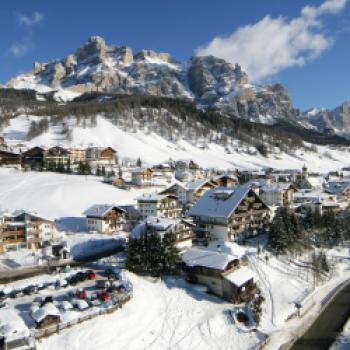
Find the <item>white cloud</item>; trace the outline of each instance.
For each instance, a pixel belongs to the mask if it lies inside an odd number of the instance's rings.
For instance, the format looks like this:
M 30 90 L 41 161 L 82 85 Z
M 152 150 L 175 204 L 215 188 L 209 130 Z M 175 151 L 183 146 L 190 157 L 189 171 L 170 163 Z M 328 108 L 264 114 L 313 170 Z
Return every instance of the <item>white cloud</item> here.
M 45 16 L 44 15 L 43 13 L 37 12 L 33 12 L 31 16 L 29 15 L 19 14 L 17 15 L 19 24 L 24 25 L 30 27 L 35 25 L 43 21 Z
M 241 27 L 228 36 L 215 37 L 209 44 L 198 48 L 195 53 L 197 55 L 212 55 L 223 58 L 232 63 L 239 63 L 248 73 L 252 80 L 260 80 L 266 78 L 292 66 L 299 66 L 303 65 L 308 61 L 317 57 L 325 50 L 331 46 L 333 40 L 323 32 L 321 16 L 328 14 L 336 14 L 342 11 L 345 7 L 348 0 L 327 0 L 319 6 L 307 6 L 302 9 L 299 17 L 289 20 L 281 16 L 274 19 L 268 15 L 258 22 L 254 24 Z
M 13 43 L 9 48 L 9 52 L 12 56 L 16 57 L 20 57 L 26 54 L 28 51 L 30 47 L 30 44 L 26 43 Z

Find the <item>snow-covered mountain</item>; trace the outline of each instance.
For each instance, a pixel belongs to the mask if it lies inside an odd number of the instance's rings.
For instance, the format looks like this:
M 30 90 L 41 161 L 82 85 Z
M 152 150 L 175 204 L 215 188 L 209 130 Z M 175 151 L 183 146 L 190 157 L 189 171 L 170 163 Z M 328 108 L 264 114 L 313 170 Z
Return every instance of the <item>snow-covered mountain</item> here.
M 305 120 L 299 110 L 294 107 L 286 89 L 280 84 L 261 86 L 250 84 L 248 76 L 238 64 L 233 65 L 222 59 L 211 56 L 201 57 L 193 57 L 187 62 L 179 62 L 172 58 L 170 54 L 144 50 L 134 54 L 131 48 L 124 46 L 108 46 L 102 37 L 93 36 L 80 48 L 76 52 L 60 60 L 56 60 L 46 63 L 34 63 L 32 72 L 20 75 L 7 82 L 7 87 L 19 89 L 33 89 L 40 92 L 59 90 L 56 96 L 58 100 L 67 100 L 76 97 L 78 93 L 95 91 L 124 94 L 141 94 L 190 99 L 194 101 L 198 107 L 216 107 L 228 114 L 260 122 L 271 123 L 281 118 L 301 122 Z
M 306 112 L 305 114 L 310 124 L 314 125 L 319 131 L 329 133 L 333 133 L 340 134 L 346 136 L 350 136 L 350 101 L 344 103 L 332 110 L 314 108 Z

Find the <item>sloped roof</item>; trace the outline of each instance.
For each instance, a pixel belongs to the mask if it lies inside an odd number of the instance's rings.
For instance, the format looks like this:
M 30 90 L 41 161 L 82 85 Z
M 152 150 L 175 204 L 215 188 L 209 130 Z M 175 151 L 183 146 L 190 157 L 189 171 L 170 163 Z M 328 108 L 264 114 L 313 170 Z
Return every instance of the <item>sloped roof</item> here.
M 235 210 L 251 189 L 249 185 L 240 185 L 242 186 L 230 187 L 220 187 L 216 188 L 206 191 L 196 204 L 189 210 L 189 216 L 203 216 L 210 217 L 229 218 L 233 212 Z
M 255 278 L 257 276 L 256 275 L 253 271 L 248 268 L 244 266 L 224 276 L 224 278 L 234 284 L 235 286 L 240 287 L 250 280 Z
M 193 267 L 197 266 L 202 267 L 212 268 L 213 269 L 224 270 L 231 261 L 237 260 L 237 257 L 231 255 L 226 253 L 197 248 L 190 248 L 184 252 L 181 256 L 181 260 L 188 266 Z
M 30 333 L 28 328 L 23 320 L 15 310 L 10 308 L 11 309 L 0 309 L 0 335 L 3 335 L 7 341 L 12 341 L 18 339 L 25 338 L 29 337 Z
M 42 307 L 38 309 L 32 313 L 32 317 L 37 323 L 42 321 L 45 317 L 50 316 L 58 316 L 60 317 L 61 315 L 59 311 L 55 305 L 51 303 L 47 303 Z
M 169 194 L 145 193 L 135 199 L 138 201 L 159 201 L 169 197 L 177 198 L 175 195 Z
M 109 204 L 96 204 L 92 206 L 85 211 L 84 212 L 85 215 L 88 216 L 97 217 L 101 217 L 101 218 L 107 214 L 108 212 L 114 208 L 117 208 L 122 211 L 126 211 L 125 210 L 117 206 Z
M 328 183 L 326 187 L 326 192 L 333 194 L 341 194 L 343 193 L 350 188 L 350 181 L 333 181 Z
M 188 190 L 196 191 L 199 188 L 203 185 L 212 181 L 211 179 L 200 179 L 198 180 L 193 180 L 188 182 L 184 184 L 184 187 Z

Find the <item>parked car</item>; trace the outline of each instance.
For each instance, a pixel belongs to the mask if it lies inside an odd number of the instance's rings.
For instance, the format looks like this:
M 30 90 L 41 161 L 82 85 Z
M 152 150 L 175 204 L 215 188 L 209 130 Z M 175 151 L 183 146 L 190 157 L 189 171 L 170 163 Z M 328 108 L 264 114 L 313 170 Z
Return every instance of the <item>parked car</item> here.
M 80 299 L 87 299 L 87 294 L 85 290 L 78 290 L 76 294 L 76 296 Z
M 81 311 L 89 308 L 89 304 L 84 300 L 80 299 L 73 299 L 72 301 L 72 305 L 76 308 Z
M 109 268 L 105 270 L 105 274 L 108 279 L 113 279 L 111 280 L 119 279 L 120 274 L 120 270 L 111 268 Z
M 74 308 L 72 304 L 73 303 L 68 302 L 70 301 L 64 300 L 66 301 L 63 301 L 58 304 L 58 308 L 64 311 L 72 310 Z
M 108 288 L 109 284 L 109 281 L 108 280 L 100 279 L 102 280 L 97 280 L 96 283 L 96 288 L 99 289 L 104 289 Z
M 66 279 L 69 285 L 76 286 L 74 285 L 78 284 L 79 280 L 76 276 L 77 275 L 72 275 L 74 276 L 71 276 Z
M 96 279 L 96 277 L 97 277 L 95 272 L 92 270 L 89 270 L 85 271 L 85 273 L 87 277 L 89 280 Z
M 29 295 L 33 294 L 37 292 L 37 287 L 33 285 L 30 285 L 26 287 L 23 290 L 23 294 L 25 295 Z
M 42 306 L 48 303 L 53 303 L 53 300 L 54 302 L 53 296 L 46 296 L 42 302 L 41 305 Z
M 103 291 L 99 293 L 99 298 L 102 302 L 103 301 L 111 300 L 111 296 L 107 291 Z
M 98 299 L 92 299 L 94 300 L 89 299 L 88 301 L 87 299 L 88 304 L 92 307 L 100 306 L 101 305 L 101 301 Z
M 16 297 L 21 295 L 22 293 L 22 291 L 20 290 L 12 290 L 9 294 L 10 298 L 16 298 Z
M 3 301 L 7 299 L 8 298 L 8 294 L 3 291 L 0 291 L 0 301 Z
M 82 282 L 86 280 L 87 279 L 87 275 L 83 272 L 78 272 L 75 276 L 79 282 Z
M 46 289 L 46 288 L 45 284 L 41 283 L 42 284 L 39 284 L 36 286 L 38 291 L 40 291 Z

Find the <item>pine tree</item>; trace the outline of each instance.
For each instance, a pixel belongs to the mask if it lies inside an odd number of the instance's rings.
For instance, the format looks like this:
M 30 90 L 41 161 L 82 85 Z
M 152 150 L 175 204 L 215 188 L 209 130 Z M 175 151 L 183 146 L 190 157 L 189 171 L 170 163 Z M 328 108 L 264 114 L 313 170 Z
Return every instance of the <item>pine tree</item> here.
M 174 234 L 170 232 L 165 234 L 162 242 L 164 251 L 164 267 L 163 265 L 164 270 L 168 272 L 175 271 L 177 266 L 179 262 L 179 251 L 177 247 L 176 246 L 176 239 L 175 234 Z
M 142 167 L 142 162 L 140 157 L 139 156 L 136 162 L 136 166 L 138 167 Z

